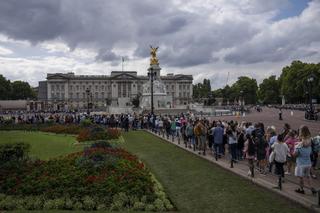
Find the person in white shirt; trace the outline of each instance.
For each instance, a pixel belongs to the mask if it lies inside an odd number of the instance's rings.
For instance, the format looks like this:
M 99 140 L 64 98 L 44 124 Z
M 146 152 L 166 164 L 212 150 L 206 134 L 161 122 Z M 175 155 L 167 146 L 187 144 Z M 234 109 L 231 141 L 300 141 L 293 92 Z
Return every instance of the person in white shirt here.
M 278 175 L 282 178 L 284 178 L 284 164 L 286 163 L 287 157 L 289 154 L 289 149 L 286 143 L 284 143 L 282 134 L 280 134 L 277 136 L 277 140 L 272 146 L 274 154 L 274 160 L 276 168 L 276 174 Z

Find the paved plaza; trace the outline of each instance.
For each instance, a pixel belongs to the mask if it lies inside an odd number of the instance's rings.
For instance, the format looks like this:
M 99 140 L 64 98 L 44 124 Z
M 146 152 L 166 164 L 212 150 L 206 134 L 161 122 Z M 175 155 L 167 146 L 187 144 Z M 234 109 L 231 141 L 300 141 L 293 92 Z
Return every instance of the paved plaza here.
M 272 108 L 262 107 L 263 111 L 262 112 L 258 112 L 253 109 L 252 109 L 251 113 L 246 114 L 245 117 L 235 116 L 233 116 L 211 117 L 210 120 L 224 120 L 228 121 L 232 120 L 240 122 L 245 121 L 254 122 L 252 123 L 258 122 L 262 122 L 265 126 L 266 127 L 272 125 L 276 126 L 276 131 L 279 133 L 282 129 L 284 124 L 286 123 L 290 124 L 291 128 L 295 129 L 297 130 L 301 125 L 305 125 L 308 126 L 313 136 L 318 134 L 320 131 L 320 121 L 313 121 L 305 120 L 304 117 L 304 111 L 293 110 L 293 115 L 291 115 L 291 110 L 282 110 L 283 118 L 283 120 L 279 120 L 278 113 L 278 109 Z

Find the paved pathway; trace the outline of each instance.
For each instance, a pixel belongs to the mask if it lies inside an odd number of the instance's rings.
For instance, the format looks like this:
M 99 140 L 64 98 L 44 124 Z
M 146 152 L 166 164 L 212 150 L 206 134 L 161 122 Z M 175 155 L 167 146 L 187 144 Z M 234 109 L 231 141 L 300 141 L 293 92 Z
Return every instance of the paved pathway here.
M 277 131 L 279 132 L 282 130 L 284 123 L 289 123 L 293 129 L 298 129 L 301 125 L 305 125 L 308 126 L 313 136 L 320 132 L 320 121 L 309 121 L 304 119 L 304 112 L 295 110 L 293 112 L 293 116 L 291 116 L 291 110 L 283 110 L 283 120 L 279 120 L 278 117 L 278 110 L 273 108 L 271 108 L 263 107 L 263 112 L 256 112 L 253 108 L 251 113 L 247 114 L 246 113 L 246 117 L 234 116 L 209 117 L 210 120 L 224 120 L 228 121 L 232 120 L 240 122 L 243 121 L 249 121 L 254 123 L 257 122 L 263 122 L 265 126 L 265 127 L 273 125 L 276 126 Z
M 230 168 L 230 162 L 228 159 L 228 154 L 226 154 L 226 157 L 220 158 L 217 162 L 213 157 L 212 153 L 208 152 L 205 156 L 198 154 L 198 151 L 193 151 L 193 149 L 186 148 L 182 141 L 179 145 L 176 138 L 173 143 L 170 137 L 170 141 L 164 138 L 159 135 L 149 131 L 152 134 L 163 139 L 168 142 L 173 144 L 177 146 L 211 162 L 218 165 L 223 168 L 243 177 L 249 180 L 253 183 L 261 186 L 276 193 L 280 194 L 285 197 L 304 206 L 317 212 L 320 212 L 320 206 L 318 206 L 318 201 L 320 194 L 317 196 L 312 195 L 310 191 L 306 189 L 306 194 L 302 195 L 293 191 L 298 188 L 298 182 L 295 176 L 287 175 L 285 177 L 285 181 L 282 185 L 282 190 L 276 189 L 278 177 L 272 174 L 262 175 L 256 171 L 254 179 L 248 176 L 248 166 L 246 161 L 239 161 L 239 163 L 235 163 L 233 168 Z M 316 189 L 320 189 L 320 180 L 313 180 L 313 184 Z

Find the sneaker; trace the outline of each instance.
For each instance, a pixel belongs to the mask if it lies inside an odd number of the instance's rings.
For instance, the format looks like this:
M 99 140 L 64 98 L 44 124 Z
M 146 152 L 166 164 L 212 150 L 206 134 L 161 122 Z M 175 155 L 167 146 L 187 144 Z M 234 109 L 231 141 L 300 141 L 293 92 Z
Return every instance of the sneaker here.
M 249 169 L 248 174 L 248 176 L 251 176 L 251 171 Z
M 300 188 L 299 188 L 294 191 L 301 194 L 305 194 L 304 190 Z
M 285 175 L 291 175 L 291 173 L 289 172 L 285 172 Z

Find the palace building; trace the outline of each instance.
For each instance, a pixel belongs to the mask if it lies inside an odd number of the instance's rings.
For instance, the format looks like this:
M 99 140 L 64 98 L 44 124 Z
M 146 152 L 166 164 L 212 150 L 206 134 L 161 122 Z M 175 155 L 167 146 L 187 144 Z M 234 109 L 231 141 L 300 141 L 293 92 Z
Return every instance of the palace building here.
M 48 110 L 76 110 L 86 109 L 89 104 L 92 109 L 102 110 L 109 106 L 114 107 L 128 107 L 132 106 L 132 101 L 143 93 L 143 84 L 149 82 L 149 77 L 138 75 L 136 71 L 112 71 L 110 75 L 75 75 L 75 73 L 59 73 L 47 74 L 47 80 L 39 82 L 38 93 L 38 100 L 45 102 L 45 108 Z M 193 75 L 169 74 L 165 76 L 161 76 L 159 71 L 158 77 L 165 86 L 167 95 L 173 98 L 168 103 L 172 109 L 178 106 L 188 105 L 192 99 L 193 87 L 192 89 Z

